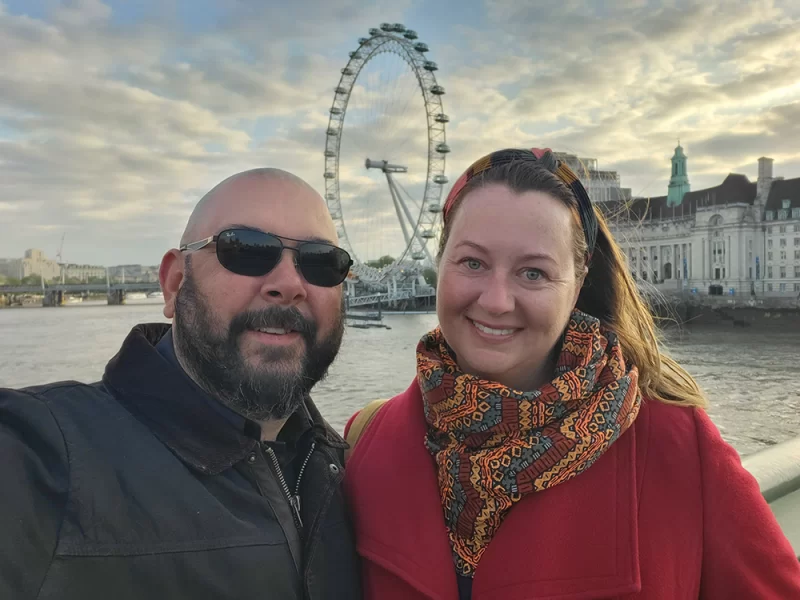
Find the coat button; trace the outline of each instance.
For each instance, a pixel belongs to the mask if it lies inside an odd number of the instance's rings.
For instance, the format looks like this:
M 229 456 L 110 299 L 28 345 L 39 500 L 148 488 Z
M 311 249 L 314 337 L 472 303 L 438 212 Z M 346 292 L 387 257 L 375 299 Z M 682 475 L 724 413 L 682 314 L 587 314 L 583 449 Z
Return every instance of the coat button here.
M 337 474 L 340 472 L 340 469 L 338 465 L 334 464 L 330 464 L 329 467 L 330 470 L 332 474 L 336 475 Z
M 248 463 L 252 464 L 256 462 L 256 454 L 254 453 L 250 453 L 247 459 L 248 461 Z

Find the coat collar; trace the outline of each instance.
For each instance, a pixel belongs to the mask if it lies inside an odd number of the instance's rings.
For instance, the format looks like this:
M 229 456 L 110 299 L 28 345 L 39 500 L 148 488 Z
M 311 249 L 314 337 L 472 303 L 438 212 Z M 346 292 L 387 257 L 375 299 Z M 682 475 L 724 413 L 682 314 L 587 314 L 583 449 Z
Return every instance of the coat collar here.
M 124 341 L 120 350 L 107 364 L 102 382 L 124 406 L 150 429 L 155 436 L 186 463 L 201 472 L 214 475 L 220 473 L 246 457 L 258 444 L 258 437 L 248 436 L 242 428 L 236 427 L 207 402 L 198 398 L 198 390 L 191 380 L 156 350 L 155 346 L 170 329 L 169 324 L 145 324 L 135 326 Z M 341 437 L 328 427 L 311 401 L 308 398 L 302 415 L 292 415 L 303 421 L 302 430 L 313 430 L 315 439 L 337 448 L 346 446 Z
M 635 427 L 631 427 L 592 467 L 573 480 L 527 497 L 511 510 L 482 558 L 473 582 L 473 600 L 503 597 L 508 600 L 531 600 L 557 597 L 561 600 L 616 597 L 640 590 L 638 551 Z M 383 407 L 364 434 L 348 464 L 345 486 L 352 502 L 358 547 L 364 558 L 380 565 L 432 600 L 452 600 L 458 597 L 456 577 L 442 511 L 434 463 L 423 442 L 426 433 L 421 395 L 415 382 L 408 390 Z

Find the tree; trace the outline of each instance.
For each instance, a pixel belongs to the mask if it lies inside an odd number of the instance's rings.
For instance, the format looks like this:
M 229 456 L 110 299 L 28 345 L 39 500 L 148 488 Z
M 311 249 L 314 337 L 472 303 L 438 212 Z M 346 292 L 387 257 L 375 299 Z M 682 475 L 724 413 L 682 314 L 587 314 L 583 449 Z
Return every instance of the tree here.
M 395 262 L 395 260 L 392 256 L 386 255 L 376 260 L 368 261 L 367 260 L 366 265 L 371 267 L 380 269 Z
M 423 270 L 423 276 L 427 284 L 432 287 L 436 289 L 437 281 L 437 275 L 436 271 L 432 268 L 428 267 Z

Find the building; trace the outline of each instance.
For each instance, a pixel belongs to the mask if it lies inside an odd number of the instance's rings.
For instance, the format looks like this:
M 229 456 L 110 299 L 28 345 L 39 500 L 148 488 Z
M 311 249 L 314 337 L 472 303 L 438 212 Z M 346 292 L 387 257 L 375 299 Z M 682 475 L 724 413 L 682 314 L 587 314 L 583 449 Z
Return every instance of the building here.
M 667 196 L 634 199 L 629 202 L 611 202 L 600 205 L 606 215 L 613 234 L 627 256 L 630 269 L 636 278 L 650 283 L 663 292 L 675 291 L 701 294 L 745 296 L 797 297 L 800 292 L 800 178 L 787 180 L 773 176 L 773 160 L 765 157 L 758 159 L 758 180 L 752 183 L 745 175 L 730 173 L 719 186 L 691 192 L 688 179 L 687 158 L 679 144 L 672 159 L 672 173 Z
M 59 278 L 61 274 L 61 267 L 56 261 L 46 258 L 42 250 L 36 249 L 30 249 L 25 251 L 24 259 L 0 259 L 0 272 L 8 278 L 21 279 L 31 276 L 36 276 L 48 281 Z
M 101 266 L 73 264 L 63 264 L 62 266 L 64 270 L 64 278 L 71 280 L 78 280 L 82 282 L 87 282 L 92 279 L 101 279 L 105 280 L 106 276 L 106 268 Z
M 632 191 L 628 188 L 620 188 L 620 176 L 616 171 L 598 170 L 596 158 L 583 158 L 576 155 L 563 152 L 554 152 L 554 155 L 572 169 L 579 178 L 593 202 L 598 203 L 604 203 L 630 200 Z
M 109 267 L 108 270 L 109 277 L 117 281 L 138 282 L 159 282 L 158 276 L 159 266 L 146 266 L 139 264 L 130 264 L 128 265 L 120 265 Z

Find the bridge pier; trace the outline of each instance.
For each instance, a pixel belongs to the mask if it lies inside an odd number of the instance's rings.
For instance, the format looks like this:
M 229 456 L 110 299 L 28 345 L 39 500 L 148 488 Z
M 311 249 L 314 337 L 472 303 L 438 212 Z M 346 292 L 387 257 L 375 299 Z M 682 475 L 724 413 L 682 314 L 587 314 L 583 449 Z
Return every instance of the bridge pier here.
M 126 294 L 124 290 L 120 289 L 110 289 L 107 294 L 108 305 L 124 305 L 126 302 Z
M 47 290 L 44 295 L 43 300 L 43 307 L 54 307 L 63 306 L 65 303 L 65 296 L 63 290 Z

